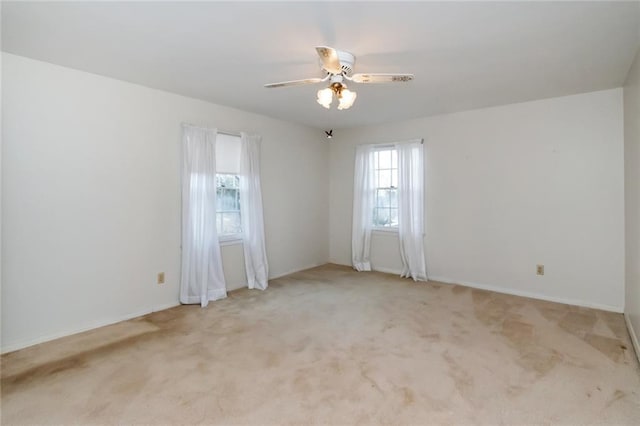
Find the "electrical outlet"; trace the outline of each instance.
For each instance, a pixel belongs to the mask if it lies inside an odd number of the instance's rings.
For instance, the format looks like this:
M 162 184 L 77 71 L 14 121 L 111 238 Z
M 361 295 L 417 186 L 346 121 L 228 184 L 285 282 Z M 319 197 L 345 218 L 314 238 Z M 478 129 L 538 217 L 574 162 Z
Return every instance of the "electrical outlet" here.
M 165 281 L 165 273 L 163 272 L 161 272 L 157 274 L 157 283 L 159 284 L 163 284 Z
M 544 265 L 537 265 L 536 272 L 537 270 L 537 275 L 544 275 Z

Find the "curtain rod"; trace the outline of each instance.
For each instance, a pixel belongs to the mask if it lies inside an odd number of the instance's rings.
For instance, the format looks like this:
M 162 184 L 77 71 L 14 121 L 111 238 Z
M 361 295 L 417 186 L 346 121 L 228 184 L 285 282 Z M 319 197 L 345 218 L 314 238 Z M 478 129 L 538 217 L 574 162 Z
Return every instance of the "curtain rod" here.
M 205 130 L 211 130 L 215 129 L 217 133 L 226 135 L 230 136 L 241 137 L 240 133 L 221 130 L 216 128 L 200 126 L 191 124 L 189 123 L 182 123 L 182 126 L 186 126 L 200 129 Z
M 415 139 L 411 139 L 400 141 L 388 143 L 384 143 L 382 142 L 378 143 L 374 143 L 358 144 L 361 145 L 367 145 L 383 147 L 390 147 L 394 145 L 396 143 L 401 143 L 419 140 L 417 138 Z M 419 138 L 421 144 L 424 144 L 424 138 Z

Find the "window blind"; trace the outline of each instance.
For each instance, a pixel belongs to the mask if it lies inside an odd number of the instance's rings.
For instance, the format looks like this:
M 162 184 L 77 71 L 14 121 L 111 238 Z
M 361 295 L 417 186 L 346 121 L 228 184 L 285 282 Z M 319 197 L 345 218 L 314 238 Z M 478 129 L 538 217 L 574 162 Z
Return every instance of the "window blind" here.
M 238 174 L 240 171 L 240 137 L 226 134 L 218 133 L 216 139 L 216 173 L 229 174 Z

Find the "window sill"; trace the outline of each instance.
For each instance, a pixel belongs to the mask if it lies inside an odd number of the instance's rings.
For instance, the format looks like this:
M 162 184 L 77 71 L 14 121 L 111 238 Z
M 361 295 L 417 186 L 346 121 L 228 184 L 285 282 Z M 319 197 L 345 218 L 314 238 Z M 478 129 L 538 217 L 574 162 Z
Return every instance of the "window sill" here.
M 233 235 L 229 235 L 219 236 L 219 244 L 220 246 L 224 246 L 242 244 L 243 240 L 243 238 L 242 234 L 237 234 Z
M 398 228 L 396 227 L 373 227 L 372 230 L 372 232 L 377 233 L 383 233 L 398 234 Z

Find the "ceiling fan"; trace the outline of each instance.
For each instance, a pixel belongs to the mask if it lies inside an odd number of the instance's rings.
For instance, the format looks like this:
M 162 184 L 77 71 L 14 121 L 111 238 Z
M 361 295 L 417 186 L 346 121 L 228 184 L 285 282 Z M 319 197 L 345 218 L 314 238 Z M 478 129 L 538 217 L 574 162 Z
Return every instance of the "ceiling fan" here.
M 294 86 L 319 83 L 330 81 L 329 87 L 317 91 L 317 102 L 325 108 L 330 108 L 334 95 L 339 101 L 338 110 L 347 109 L 352 106 L 356 98 L 356 92 L 348 90 L 345 81 L 357 83 L 374 83 L 407 82 L 413 80 L 413 74 L 353 73 L 353 68 L 355 64 L 355 55 L 326 46 L 317 46 L 316 50 L 320 58 L 321 68 L 327 75 L 322 78 L 311 78 L 267 84 L 263 87 L 272 88 Z

